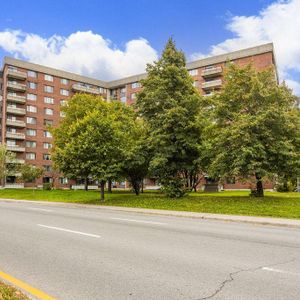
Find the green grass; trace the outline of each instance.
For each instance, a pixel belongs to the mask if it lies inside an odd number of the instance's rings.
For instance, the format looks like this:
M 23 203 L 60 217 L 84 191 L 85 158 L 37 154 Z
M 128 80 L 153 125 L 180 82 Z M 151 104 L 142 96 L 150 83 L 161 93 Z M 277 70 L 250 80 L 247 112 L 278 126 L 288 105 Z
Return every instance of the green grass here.
M 13 287 L 10 286 L 5 284 L 2 282 L 0 282 L 0 300 L 29 300 L 29 298 Z
M 192 193 L 185 197 L 180 199 L 171 199 L 156 191 L 152 192 L 148 191 L 143 194 L 136 196 L 128 191 L 115 191 L 111 194 L 106 194 L 106 198 L 105 203 L 100 203 L 99 198 L 99 191 L 88 191 L 56 190 L 48 191 L 27 189 L 13 190 L 6 189 L 0 191 L 0 198 L 7 198 L 33 200 L 42 200 L 56 202 L 62 202 L 92 204 L 132 207 L 160 209 L 212 213 L 242 215 L 278 217 L 296 219 L 300 219 L 300 193 L 289 193 L 267 192 L 265 198 L 250 198 L 248 191 L 227 191 L 216 193 L 206 193 L 200 192 L 196 193 Z

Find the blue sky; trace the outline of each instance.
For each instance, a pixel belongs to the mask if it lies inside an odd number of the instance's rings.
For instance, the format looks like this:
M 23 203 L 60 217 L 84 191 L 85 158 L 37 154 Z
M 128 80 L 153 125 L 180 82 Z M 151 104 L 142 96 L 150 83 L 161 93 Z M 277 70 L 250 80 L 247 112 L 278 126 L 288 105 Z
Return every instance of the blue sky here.
M 291 27 L 297 27 L 298 20 L 290 23 L 293 16 L 287 17 L 291 12 L 299 16 L 300 10 L 300 0 L 283 1 L 257 0 L 242 1 L 238 0 L 209 1 L 205 0 L 141 0 L 103 1 L 85 0 L 67 1 L 63 0 L 23 1 L 10 0 L 1 2 L 0 17 L 0 59 L 5 55 L 12 56 L 104 79 L 112 79 L 143 71 L 145 63 L 157 58 L 169 36 L 175 39 L 178 47 L 185 51 L 188 60 L 235 50 L 265 42 L 274 41 L 280 72 L 281 79 L 286 79 L 295 90 L 300 93 L 300 46 L 294 45 L 289 46 L 285 40 L 293 38 L 300 40 L 296 29 L 286 37 L 282 32 Z M 279 23 L 277 27 L 271 24 L 273 19 Z

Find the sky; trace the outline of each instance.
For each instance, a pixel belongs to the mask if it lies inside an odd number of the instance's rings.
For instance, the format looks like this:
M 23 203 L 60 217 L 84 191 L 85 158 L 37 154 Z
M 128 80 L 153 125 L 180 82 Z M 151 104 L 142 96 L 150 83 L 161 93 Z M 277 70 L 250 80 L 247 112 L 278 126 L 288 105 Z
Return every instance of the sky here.
M 0 0 L 0 60 L 6 55 L 104 80 L 110 80 L 145 72 L 146 63 L 151 63 L 159 57 L 168 38 L 173 37 L 178 48 L 184 51 L 188 61 L 241 49 L 273 41 L 280 80 L 285 82 L 300 96 L 300 0 L 193 0 L 84 0 L 68 1 L 64 0 L 22 1 L 12 0 L 8 1 Z

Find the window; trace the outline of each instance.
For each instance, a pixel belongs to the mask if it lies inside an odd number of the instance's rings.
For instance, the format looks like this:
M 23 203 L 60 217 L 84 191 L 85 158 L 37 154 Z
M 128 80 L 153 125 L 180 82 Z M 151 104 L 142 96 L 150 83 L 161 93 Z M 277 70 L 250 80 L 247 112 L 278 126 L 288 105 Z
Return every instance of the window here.
M 46 130 L 44 132 L 44 137 L 51 138 L 52 138 L 52 136 L 50 132 Z
M 52 148 L 52 144 L 47 142 L 44 142 L 43 144 L 43 148 L 46 149 L 51 149 Z
M 61 78 L 61 84 L 66 85 L 70 82 L 69 81 L 68 79 Z
M 66 100 L 60 100 L 60 105 L 62 106 L 66 106 L 67 102 Z
M 35 117 L 28 117 L 27 116 L 26 121 L 27 124 L 31 124 L 35 125 L 37 120 L 36 119 Z
M 52 169 L 51 165 L 44 165 L 43 167 L 46 172 L 51 172 L 52 170 Z
M 132 93 L 131 96 L 132 101 L 133 100 L 136 99 L 136 93 Z
M 43 160 L 51 160 L 51 155 L 49 154 L 43 154 Z
M 44 80 L 53 82 L 53 76 L 45 74 L 44 76 Z
M 60 89 L 60 94 L 65 96 L 69 96 L 69 91 L 65 89 Z
M 68 184 L 68 178 L 62 177 L 60 177 L 59 180 L 60 184 Z
M 193 82 L 193 86 L 196 87 L 200 86 L 199 85 L 199 81 L 197 80 Z
M 198 69 L 193 69 L 188 71 L 191 76 L 195 76 L 198 75 Z
M 34 71 L 29 70 L 27 73 L 28 77 L 36 78 L 37 77 L 37 73 Z
M 26 147 L 31 148 L 36 148 L 36 142 L 34 141 L 26 141 Z
M 36 113 L 37 113 L 37 107 L 35 106 L 29 105 L 28 104 L 26 108 L 27 112 Z
M 44 113 L 47 115 L 53 115 L 53 109 L 48 108 L 44 108 Z
M 36 136 L 36 130 L 34 129 L 27 129 L 26 131 L 26 135 L 31 136 Z
M 53 124 L 53 120 L 50 120 L 44 119 L 44 126 L 52 126 Z
M 50 104 L 54 104 L 54 99 L 50 97 L 44 97 L 44 103 Z
M 44 88 L 44 92 L 49 93 L 53 93 L 54 88 L 51 86 L 49 86 L 45 85 Z
M 33 89 L 37 89 L 37 83 L 33 82 L 28 82 L 28 88 Z
M 36 101 L 37 99 L 37 95 L 28 93 L 27 96 L 27 100 Z
M 28 152 L 30 153 L 26 153 L 26 159 L 29 160 L 35 160 L 36 158 L 36 153 Z
M 131 87 L 134 89 L 142 87 L 140 86 L 142 85 L 138 82 L 135 82 L 131 84 Z
M 61 111 L 60 112 L 60 117 L 65 117 L 65 112 Z
M 16 146 L 16 141 L 14 140 L 7 140 L 6 142 L 7 146 Z

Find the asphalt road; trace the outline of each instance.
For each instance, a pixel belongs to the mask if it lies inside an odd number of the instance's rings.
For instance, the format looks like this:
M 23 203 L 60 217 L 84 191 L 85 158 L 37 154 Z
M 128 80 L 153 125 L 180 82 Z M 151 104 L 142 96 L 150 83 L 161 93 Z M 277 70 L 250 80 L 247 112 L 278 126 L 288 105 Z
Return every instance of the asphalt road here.
M 41 205 L 30 203 L 0 202 L 0 270 L 20 279 L 58 299 L 165 299 L 252 299 L 278 299 L 282 300 L 300 299 L 300 229 L 273 227 L 245 224 L 151 215 L 86 208 L 88 209 Z

